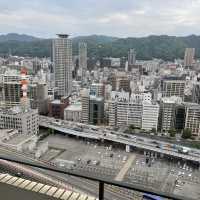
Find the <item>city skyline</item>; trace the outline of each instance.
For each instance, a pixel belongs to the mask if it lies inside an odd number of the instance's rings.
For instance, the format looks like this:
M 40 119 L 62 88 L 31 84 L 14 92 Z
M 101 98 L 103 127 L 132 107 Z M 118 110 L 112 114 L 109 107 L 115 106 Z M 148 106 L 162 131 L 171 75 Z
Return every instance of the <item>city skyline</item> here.
M 191 1 L 185 0 L 180 3 L 180 1 L 169 1 L 164 4 L 158 0 L 153 0 L 151 3 L 145 0 L 139 2 L 127 0 L 122 2 L 117 2 L 112 0 L 97 2 L 89 0 L 83 2 L 79 0 L 72 2 L 61 1 L 57 2 L 42 0 L 38 0 L 31 2 L 20 0 L 17 5 L 12 5 L 10 1 L 4 2 L 0 0 L 0 6 L 1 10 L 0 14 L 1 28 L 2 28 L 0 33 L 19 32 L 46 38 L 53 37 L 58 32 L 68 33 L 73 36 L 82 35 L 98 34 L 102 35 L 110 35 L 118 37 L 126 37 L 130 36 L 135 37 L 141 37 L 149 35 L 160 35 L 164 34 L 181 36 L 185 35 L 196 34 L 200 33 L 200 28 L 198 24 L 200 20 L 198 13 L 200 6 L 200 0 L 195 0 Z

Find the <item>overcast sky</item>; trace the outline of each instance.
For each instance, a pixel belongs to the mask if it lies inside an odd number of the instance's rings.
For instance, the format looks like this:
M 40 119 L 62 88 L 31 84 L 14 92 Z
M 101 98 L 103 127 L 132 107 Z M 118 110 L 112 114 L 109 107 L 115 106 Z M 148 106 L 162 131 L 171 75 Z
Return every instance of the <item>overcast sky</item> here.
M 200 35 L 200 0 L 31 0 L 0 0 L 0 34 L 12 32 L 29 34 L 41 37 L 54 37 L 56 33 L 67 33 L 73 36 L 81 35 L 100 34 L 122 37 L 138 37 L 150 35 L 159 35 L 164 34 L 180 36 L 194 34 Z

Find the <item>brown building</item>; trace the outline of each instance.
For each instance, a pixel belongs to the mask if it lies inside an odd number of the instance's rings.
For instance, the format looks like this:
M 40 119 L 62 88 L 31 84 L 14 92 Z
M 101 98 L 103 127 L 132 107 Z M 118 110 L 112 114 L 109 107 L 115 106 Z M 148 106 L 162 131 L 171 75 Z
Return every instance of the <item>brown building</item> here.
M 130 80 L 129 80 L 127 75 L 124 73 L 117 73 L 119 74 L 114 74 L 111 78 L 112 90 L 115 91 L 119 91 L 123 90 L 127 92 L 130 92 Z
M 48 116 L 51 117 L 62 119 L 64 119 L 64 110 L 69 104 L 69 97 L 65 97 L 61 98 L 61 100 L 54 100 L 49 103 L 48 108 L 49 112 Z

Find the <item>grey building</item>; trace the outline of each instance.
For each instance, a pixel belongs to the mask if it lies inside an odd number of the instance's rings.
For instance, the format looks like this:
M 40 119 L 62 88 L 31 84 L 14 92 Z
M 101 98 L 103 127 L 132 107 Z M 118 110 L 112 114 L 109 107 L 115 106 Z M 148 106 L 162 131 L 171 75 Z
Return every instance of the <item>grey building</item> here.
M 85 43 L 79 43 L 79 70 L 81 70 L 81 78 L 83 81 L 84 76 L 85 77 L 87 69 L 87 44 Z
M 58 34 L 58 38 L 57 39 L 53 39 L 53 46 L 52 50 L 53 56 L 52 54 L 53 60 L 54 69 L 55 79 L 55 86 L 57 89 L 56 95 L 59 99 L 61 97 L 70 95 L 72 90 L 72 68 L 73 64 L 72 59 L 72 42 L 69 38 L 68 40 L 68 35 L 62 34 Z
M 90 96 L 89 105 L 89 123 L 95 125 L 100 125 L 104 123 L 104 101 L 103 97 Z
M 161 80 L 161 87 L 162 97 L 167 97 L 176 96 L 181 97 L 184 101 L 184 95 L 185 87 L 186 83 L 184 78 L 182 77 L 165 77 L 165 78 Z
M 186 48 L 185 52 L 184 61 L 184 66 L 187 67 L 191 67 L 194 61 L 195 53 L 195 48 Z
M 30 104 L 32 109 L 38 109 L 39 114 L 44 114 L 44 115 L 48 113 L 48 88 L 47 84 L 43 83 L 38 83 L 38 82 L 36 83 L 31 83 L 29 86 L 28 91 L 28 95 L 30 100 Z
M 185 128 L 191 129 L 192 133 L 195 135 L 199 136 L 200 134 L 200 105 L 195 103 L 185 103 Z
M 169 97 L 171 98 L 164 97 L 166 98 L 162 98 L 160 102 L 160 106 L 159 121 L 159 130 L 164 131 L 169 131 L 170 129 L 175 127 L 175 119 L 176 103 L 181 102 L 181 98 L 179 97 Z
M 128 65 L 131 66 L 136 64 L 136 53 L 135 49 L 130 49 L 128 53 Z
M 19 107 L 14 107 L 10 109 L 1 109 L 0 112 L 0 129 L 14 129 L 18 130 L 20 134 L 38 134 L 39 132 L 39 119 L 38 110 L 29 109 L 25 109 L 21 107 L 17 106 Z
M 196 82 L 193 86 L 192 95 L 192 100 L 195 104 L 196 103 L 200 104 L 200 82 Z
M 21 101 L 22 94 L 21 85 L 20 83 L 21 79 L 20 73 L 15 70 L 7 70 L 3 76 L 3 83 L 2 87 L 3 95 L 3 101 L 5 102 L 6 106 L 12 106 L 19 105 Z

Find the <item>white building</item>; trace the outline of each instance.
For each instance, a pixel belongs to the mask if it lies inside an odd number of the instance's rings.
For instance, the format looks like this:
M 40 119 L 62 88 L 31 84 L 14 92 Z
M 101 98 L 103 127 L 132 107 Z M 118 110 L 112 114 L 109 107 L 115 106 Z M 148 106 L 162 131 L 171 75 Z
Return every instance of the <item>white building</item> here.
M 142 129 L 147 130 L 152 130 L 154 127 L 157 131 L 158 122 L 159 110 L 159 105 L 157 104 L 152 103 L 148 102 L 144 102 L 143 104 L 142 115 Z
M 86 125 L 89 121 L 89 103 L 90 99 L 89 90 L 85 89 L 84 89 L 80 92 L 81 94 L 81 101 L 82 105 L 81 122 L 86 123 Z
M 64 114 L 64 119 L 69 121 L 80 122 L 81 122 L 82 112 L 82 104 L 79 102 L 77 102 L 77 103 L 69 105 L 66 109 L 65 107 Z
M 57 96 L 60 97 L 67 96 L 71 94 L 72 88 L 72 69 L 73 65 L 72 58 L 72 42 L 69 38 L 68 40 L 68 35 L 62 34 L 58 34 L 58 37 L 60 38 L 54 39 L 53 40 L 53 50 L 52 48 L 53 54 L 53 61 L 55 77 L 55 86 L 57 89 Z
M 39 119 L 38 110 L 29 109 L 25 109 L 21 107 L 17 106 L 19 107 L 14 107 L 10 109 L 4 109 L 0 110 L 0 129 L 14 129 L 18 130 L 19 134 L 38 134 L 39 132 Z
M 112 126 L 130 125 L 134 125 L 137 127 L 141 127 L 142 111 L 142 101 L 138 100 L 132 94 L 130 98 L 130 96 L 128 92 L 119 92 L 113 91 L 111 94 L 111 99 L 112 100 L 108 101 L 109 107 L 109 125 Z

